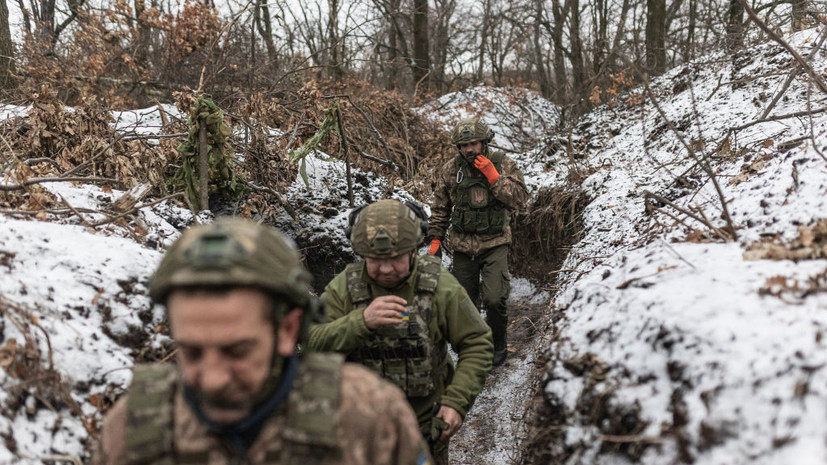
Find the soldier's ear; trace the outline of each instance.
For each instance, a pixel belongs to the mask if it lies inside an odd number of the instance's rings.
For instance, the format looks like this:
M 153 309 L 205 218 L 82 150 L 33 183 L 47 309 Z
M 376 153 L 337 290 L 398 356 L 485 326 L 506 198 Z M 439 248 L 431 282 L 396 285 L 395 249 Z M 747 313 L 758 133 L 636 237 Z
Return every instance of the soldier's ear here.
M 277 354 L 283 357 L 290 357 L 295 351 L 299 337 L 302 320 L 302 310 L 297 307 L 287 312 L 282 318 L 277 329 L 276 345 L 275 350 Z

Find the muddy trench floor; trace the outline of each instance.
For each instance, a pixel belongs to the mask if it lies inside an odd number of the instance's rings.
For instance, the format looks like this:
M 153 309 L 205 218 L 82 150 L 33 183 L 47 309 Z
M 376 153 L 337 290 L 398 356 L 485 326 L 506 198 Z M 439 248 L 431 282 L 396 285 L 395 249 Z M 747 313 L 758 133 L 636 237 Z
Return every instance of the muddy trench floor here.
M 542 367 L 536 365 L 546 330 L 550 307 L 548 303 L 534 304 L 510 301 L 508 311 L 509 315 L 508 338 L 508 355 L 505 363 L 490 372 L 485 385 L 457 435 L 452 439 L 450 449 L 450 464 L 455 465 L 501 465 L 519 463 L 522 454 L 519 448 L 526 431 L 524 419 L 528 413 L 528 406 L 535 388 L 540 379 Z

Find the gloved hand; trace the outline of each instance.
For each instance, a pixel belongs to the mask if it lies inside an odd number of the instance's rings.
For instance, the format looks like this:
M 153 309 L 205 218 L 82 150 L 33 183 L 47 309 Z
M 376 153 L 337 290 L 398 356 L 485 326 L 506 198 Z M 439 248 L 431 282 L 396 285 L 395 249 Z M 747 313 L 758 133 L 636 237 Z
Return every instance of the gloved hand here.
M 476 168 L 480 170 L 487 179 L 489 184 L 493 184 L 500 176 L 492 162 L 486 157 L 482 155 L 478 155 L 474 162 Z
M 441 245 L 441 241 L 439 239 L 435 238 L 433 239 L 432 239 L 430 247 L 428 253 L 430 255 L 436 255 L 439 250 Z

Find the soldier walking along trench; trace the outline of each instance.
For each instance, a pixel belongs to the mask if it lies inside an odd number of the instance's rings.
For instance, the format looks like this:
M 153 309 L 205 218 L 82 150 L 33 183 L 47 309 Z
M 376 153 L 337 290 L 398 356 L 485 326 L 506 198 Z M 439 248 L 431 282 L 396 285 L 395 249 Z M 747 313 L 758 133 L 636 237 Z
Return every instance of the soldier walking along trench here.
M 310 331 L 308 349 L 342 352 L 351 360 L 364 364 L 401 388 L 416 413 L 423 436 L 428 439 L 436 464 L 447 464 L 449 440 L 459 428 L 481 390 L 492 365 L 493 347 L 490 330 L 463 288 L 435 256 L 417 256 L 417 247 L 424 242 L 427 221 L 419 206 L 394 200 L 383 200 L 351 212 L 347 233 L 355 253 L 365 259 L 350 265 L 327 285 L 322 296 L 326 309 L 326 323 L 313 326 Z M 458 354 L 456 368 L 449 354 L 447 344 Z
M 495 133 L 477 117 L 461 120 L 452 132 L 451 141 L 460 152 L 442 168 L 435 192 L 428 235 L 431 239 L 429 254 L 439 254 L 442 246 L 453 253 L 453 273 L 475 304 L 481 298 L 482 306 L 486 311 L 486 320 L 492 331 L 494 346 L 493 365 L 498 366 L 505 362 L 507 351 L 507 301 L 510 288 L 510 277 L 508 269 L 509 248 L 512 238 L 510 222 L 511 216 L 526 204 L 528 191 L 522 174 L 514 161 L 500 152 L 491 152 L 488 147 Z
M 197 226 L 184 232 L 164 257 L 149 285 L 152 301 L 165 305 L 179 364 L 159 364 L 135 367 L 131 389 L 105 416 L 99 446 L 91 463 L 100 465 L 177 464 L 409 465 L 430 464 L 429 452 L 412 411 L 401 391 L 361 366 L 343 363 L 341 354 L 297 354 L 296 345 L 306 331 L 306 321 L 319 315 L 320 307 L 308 290 L 309 275 L 303 268 L 298 254 L 274 229 L 243 220 L 219 220 L 213 224 Z

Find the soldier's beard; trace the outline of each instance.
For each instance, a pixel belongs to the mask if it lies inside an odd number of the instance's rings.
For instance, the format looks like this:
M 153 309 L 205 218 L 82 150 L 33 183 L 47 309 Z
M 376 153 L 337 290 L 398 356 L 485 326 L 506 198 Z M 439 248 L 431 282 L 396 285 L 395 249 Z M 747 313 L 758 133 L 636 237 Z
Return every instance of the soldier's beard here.
M 210 420 L 220 424 L 229 424 L 237 422 L 247 417 L 272 395 L 281 382 L 285 361 L 283 357 L 274 354 L 269 375 L 256 393 L 248 397 L 237 399 L 230 390 L 218 393 L 208 394 L 191 386 L 186 386 L 202 413 Z

